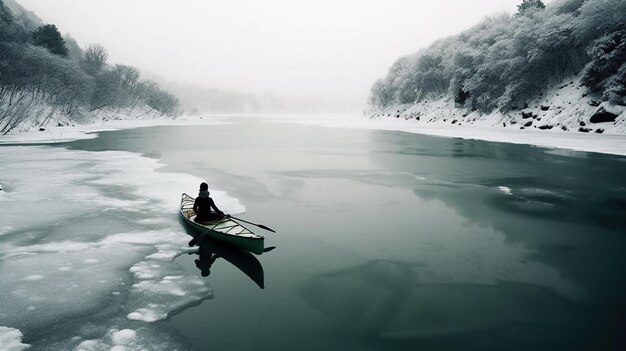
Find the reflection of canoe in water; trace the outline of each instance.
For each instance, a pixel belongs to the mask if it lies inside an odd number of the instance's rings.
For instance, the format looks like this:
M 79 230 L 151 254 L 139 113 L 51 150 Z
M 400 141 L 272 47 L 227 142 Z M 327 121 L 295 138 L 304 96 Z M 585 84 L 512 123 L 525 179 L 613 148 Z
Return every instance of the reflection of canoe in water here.
M 264 238 L 254 233 L 233 219 L 227 218 L 204 224 L 199 224 L 194 221 L 196 215 L 193 210 L 194 198 L 184 193 L 182 195 L 180 212 L 186 224 L 191 228 L 203 235 L 234 245 L 257 254 L 263 253 L 264 249 Z
M 200 256 L 200 261 L 209 262 L 209 267 L 216 258 L 222 258 L 236 267 L 253 280 L 260 288 L 264 289 L 264 273 L 262 265 L 256 257 L 249 252 L 216 240 L 209 238 L 205 238 L 200 244 L 199 254 Z M 202 259 L 206 257 L 209 259 Z

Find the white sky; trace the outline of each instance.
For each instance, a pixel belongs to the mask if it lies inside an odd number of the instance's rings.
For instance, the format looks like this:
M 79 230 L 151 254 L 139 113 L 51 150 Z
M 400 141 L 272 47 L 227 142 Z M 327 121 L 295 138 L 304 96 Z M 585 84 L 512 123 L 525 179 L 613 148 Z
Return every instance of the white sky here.
M 391 65 L 398 57 L 412 53 L 440 38 L 458 33 L 477 23 L 486 16 L 503 11 L 513 13 L 521 0 L 332 0 L 227 0 L 18 0 L 24 7 L 35 12 L 44 22 L 56 24 L 62 33 L 68 33 L 84 47 L 92 43 L 100 43 L 109 50 L 110 62 L 128 64 L 172 81 L 196 83 L 208 87 L 260 93 L 266 91 L 287 97 L 311 96 L 364 104 L 372 84 L 377 78 L 384 76 Z

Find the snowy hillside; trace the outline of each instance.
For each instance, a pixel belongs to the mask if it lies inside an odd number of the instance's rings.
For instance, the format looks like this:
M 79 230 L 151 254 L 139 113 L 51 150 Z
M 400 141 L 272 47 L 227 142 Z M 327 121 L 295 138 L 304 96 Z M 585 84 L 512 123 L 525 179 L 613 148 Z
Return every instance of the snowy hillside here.
M 52 126 L 83 124 L 119 118 L 147 118 L 155 116 L 175 116 L 178 111 L 178 101 L 174 96 L 163 90 L 154 82 L 142 79 L 138 69 L 122 64 L 107 64 L 108 53 L 103 46 L 95 44 L 83 50 L 67 35 L 64 39 L 55 24 L 42 24 L 41 20 L 13 1 L 0 0 L 0 136 L 16 131 L 35 130 Z
M 505 112 L 499 111 L 494 111 L 487 113 L 460 108 L 451 99 L 444 96 L 434 100 L 425 100 L 414 104 L 396 105 L 371 113 L 370 117 L 375 119 L 390 118 L 397 118 L 414 121 L 425 126 L 450 126 L 473 125 L 483 127 L 498 127 L 510 129 L 555 130 L 581 132 L 585 133 L 626 134 L 626 107 L 609 102 L 599 101 L 589 96 L 586 88 L 580 86 L 580 78 L 574 78 L 557 87 L 547 90 L 544 96 L 529 102 L 527 108 Z
M 510 128 L 547 130 L 555 128 L 566 131 L 624 134 L 626 95 L 626 2 L 619 0 L 555 0 L 546 5 L 539 0 L 522 0 L 515 15 L 501 14 L 487 18 L 482 22 L 458 35 L 440 40 L 414 54 L 402 57 L 393 64 L 386 77 L 377 81 L 372 87 L 370 98 L 371 109 L 370 116 L 375 118 L 386 117 L 413 119 L 426 123 L 469 124 Z

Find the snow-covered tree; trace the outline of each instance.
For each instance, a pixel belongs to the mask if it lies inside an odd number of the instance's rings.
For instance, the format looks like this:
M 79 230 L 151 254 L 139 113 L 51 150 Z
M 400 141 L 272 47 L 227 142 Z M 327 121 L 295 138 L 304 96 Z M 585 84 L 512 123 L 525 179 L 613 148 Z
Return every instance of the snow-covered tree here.
M 521 4 L 517 6 L 518 11 L 518 15 L 526 14 L 527 13 L 531 11 L 534 11 L 541 10 L 545 9 L 545 4 L 540 0 L 523 0 Z
M 60 56 L 67 57 L 69 52 L 65 46 L 65 42 L 62 37 L 56 26 L 52 24 L 48 24 L 40 27 L 33 32 L 32 37 L 33 44 L 37 46 L 41 46 L 46 48 L 52 53 Z
M 624 46 L 626 35 L 626 0 L 555 0 L 545 7 L 541 1 L 525 1 L 520 5 L 521 15 L 510 16 L 505 14 L 489 17 L 482 22 L 456 36 L 438 41 L 414 54 L 401 57 L 393 64 L 385 78 L 376 82 L 369 101 L 378 107 L 399 104 L 406 104 L 429 97 L 439 97 L 445 93 L 450 100 L 463 101 L 464 106 L 486 112 L 496 109 L 504 111 L 522 107 L 530 100 L 537 97 L 548 87 L 577 72 L 583 72 L 583 83 L 603 98 L 617 102 L 622 101 L 623 84 Z
M 624 72 L 626 69 L 626 30 L 621 30 L 610 34 L 605 35 L 595 41 L 589 46 L 588 51 L 590 61 L 585 67 L 581 81 L 585 85 L 595 92 L 602 93 L 604 98 L 623 103 L 623 92 L 626 87 L 624 80 Z
M 175 97 L 159 88 L 155 83 L 141 81 L 139 72 L 136 68 L 122 65 L 110 66 L 106 63 L 108 56 L 106 49 L 99 45 L 92 45 L 84 53 L 73 39 L 67 37 L 71 53 L 69 58 L 66 43 L 54 25 L 39 25 L 40 21 L 27 11 L 15 11 L 15 3 L 10 11 L 0 0 L 0 133 L 7 133 L 26 121 L 41 121 L 38 115 L 41 111 L 47 111 L 42 123 L 46 123 L 53 114 L 60 114 L 76 121 L 90 111 L 106 109 L 110 110 L 131 109 L 136 107 L 151 108 L 163 114 L 172 114 L 176 112 L 178 102 Z
M 107 50 L 101 45 L 97 44 L 92 44 L 85 50 L 82 61 L 86 71 L 93 75 L 97 74 L 106 64 L 109 55 Z

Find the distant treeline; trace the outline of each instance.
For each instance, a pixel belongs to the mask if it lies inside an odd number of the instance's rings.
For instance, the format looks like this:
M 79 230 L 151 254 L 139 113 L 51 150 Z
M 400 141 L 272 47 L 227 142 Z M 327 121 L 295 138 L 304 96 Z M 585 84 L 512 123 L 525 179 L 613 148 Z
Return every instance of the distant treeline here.
M 393 65 L 385 78 L 377 81 L 371 89 L 370 104 L 380 109 L 393 105 L 415 103 L 430 98 L 449 97 L 459 106 L 486 112 L 497 110 L 505 111 L 522 108 L 531 100 L 540 96 L 546 89 L 568 77 L 581 74 L 581 82 L 591 94 L 595 94 L 602 99 L 626 105 L 626 0 L 555 0 L 546 6 L 539 0 L 524 0 L 518 7 L 518 12 L 513 15 L 501 14 L 486 19 L 478 25 L 458 35 L 440 40 L 417 53 L 400 58 Z
M 285 108 L 283 100 L 276 96 L 268 92 L 261 94 L 247 93 L 231 90 L 227 91 L 218 89 L 206 88 L 198 85 L 188 84 L 164 83 L 164 86 L 170 91 L 175 93 L 179 98 L 181 107 L 188 113 L 192 114 L 213 113 L 235 114 L 246 113 L 282 112 Z
M 208 88 L 199 85 L 188 83 L 175 83 L 159 80 L 162 87 L 175 94 L 179 99 L 181 109 L 190 114 L 255 114 L 284 113 L 305 114 L 328 113 L 351 113 L 358 112 L 363 102 L 359 96 L 352 101 L 342 98 L 333 98 L 314 96 L 282 96 L 270 92 L 256 93 Z
M 107 65 L 108 54 L 105 48 L 99 45 L 92 45 L 83 51 L 71 38 L 64 39 L 54 25 L 41 23 L 32 13 L 28 13 L 11 0 L 0 0 L 0 133 L 5 134 L 28 120 L 46 122 L 55 115 L 64 115 L 71 121 L 85 121 L 97 112 L 106 111 L 132 111 L 136 109 L 154 110 L 162 114 L 170 115 L 176 113 L 178 102 L 173 95 L 159 88 L 156 83 L 140 79 L 140 73 L 136 68 L 123 65 Z

